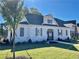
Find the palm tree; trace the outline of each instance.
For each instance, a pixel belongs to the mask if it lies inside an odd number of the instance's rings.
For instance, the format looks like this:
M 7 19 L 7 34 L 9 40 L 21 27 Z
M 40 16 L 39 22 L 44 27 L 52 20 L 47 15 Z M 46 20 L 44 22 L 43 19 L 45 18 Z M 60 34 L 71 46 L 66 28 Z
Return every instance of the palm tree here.
M 13 45 L 13 59 L 15 59 L 15 35 L 16 33 L 15 32 L 17 28 L 19 23 L 22 19 L 24 17 L 23 6 L 23 0 L 0 0 L 0 10 L 1 14 L 4 19 L 4 22 L 5 20 L 8 27 L 10 30 L 11 32 L 12 30 L 13 37 L 12 35 Z

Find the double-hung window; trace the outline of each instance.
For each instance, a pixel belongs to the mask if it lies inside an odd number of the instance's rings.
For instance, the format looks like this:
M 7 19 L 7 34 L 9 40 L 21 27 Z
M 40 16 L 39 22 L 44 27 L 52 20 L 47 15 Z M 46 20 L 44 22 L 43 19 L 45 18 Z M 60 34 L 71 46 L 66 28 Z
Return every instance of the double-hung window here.
M 68 35 L 68 31 L 66 29 L 66 35 Z
M 58 35 L 62 35 L 62 30 L 59 30 L 58 28 Z
M 20 30 L 20 36 L 23 37 L 24 35 L 24 28 L 21 27 Z
M 38 35 L 42 36 L 42 28 L 36 28 L 35 31 L 35 35 L 38 36 Z

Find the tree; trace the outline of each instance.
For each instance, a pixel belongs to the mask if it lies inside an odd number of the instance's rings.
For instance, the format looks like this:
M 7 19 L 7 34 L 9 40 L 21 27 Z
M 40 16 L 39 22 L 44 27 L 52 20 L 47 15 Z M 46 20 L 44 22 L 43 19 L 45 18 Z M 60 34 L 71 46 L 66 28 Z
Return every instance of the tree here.
M 24 11 L 25 15 L 28 14 L 29 14 L 29 9 L 26 7 L 24 7 Z
M 39 9 L 34 8 L 30 8 L 30 13 L 39 15 L 43 15 L 37 10 Z
M 0 0 L 0 10 L 1 14 L 4 19 L 4 22 L 5 20 L 8 27 L 10 30 L 11 32 L 12 30 L 13 37 L 12 35 L 13 45 L 13 59 L 15 59 L 15 35 L 16 33 L 15 32 L 17 28 L 19 23 L 22 19 L 24 15 L 23 8 L 23 0 Z
M 0 36 L 3 36 L 3 28 L 1 23 L 0 26 Z

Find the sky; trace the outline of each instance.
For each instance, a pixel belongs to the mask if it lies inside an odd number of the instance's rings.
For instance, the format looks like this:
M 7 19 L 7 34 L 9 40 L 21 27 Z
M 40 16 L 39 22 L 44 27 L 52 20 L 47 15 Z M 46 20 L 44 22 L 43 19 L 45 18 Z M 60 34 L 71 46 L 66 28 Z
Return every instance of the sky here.
M 77 20 L 78 23 L 79 21 L 79 0 L 24 0 L 24 6 L 29 8 L 33 8 L 31 7 L 36 8 L 44 15 L 51 14 L 53 15 L 51 16 L 53 16 L 60 19 L 65 20 Z M 0 23 L 4 21 L 2 19 L 0 16 Z

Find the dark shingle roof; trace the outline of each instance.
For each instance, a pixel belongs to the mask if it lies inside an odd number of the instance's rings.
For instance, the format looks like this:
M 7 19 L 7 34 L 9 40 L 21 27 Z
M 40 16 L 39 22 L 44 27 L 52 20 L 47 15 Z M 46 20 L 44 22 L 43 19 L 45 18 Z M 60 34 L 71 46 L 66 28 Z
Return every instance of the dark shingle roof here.
M 65 27 L 64 24 L 70 24 L 68 23 L 76 24 L 76 20 L 64 21 L 60 19 L 56 18 L 54 18 L 58 24 L 60 26 Z
M 59 26 L 64 27 L 66 27 L 64 25 L 64 21 L 60 19 L 56 18 L 54 18 L 58 24 Z
M 29 24 L 42 25 L 43 24 L 43 20 L 44 20 L 42 15 L 32 14 L 27 14 L 26 16 L 25 14 L 27 21 L 20 22 L 20 24 Z M 73 23 L 71 24 L 76 24 L 76 20 L 64 21 L 60 19 L 56 18 L 54 18 L 60 27 L 65 27 L 64 24 Z M 57 26 L 55 25 L 49 25 L 52 26 Z M 50 24 L 46 24 L 44 25 L 48 25 Z
M 28 14 L 27 13 L 26 18 L 30 25 L 31 24 L 36 24 L 41 25 L 43 22 L 43 16 L 42 15 L 32 14 Z
M 72 23 L 72 24 L 76 24 L 76 20 L 71 20 L 69 21 L 65 21 L 65 24 Z
M 29 24 L 25 21 L 21 22 L 19 23 L 21 24 Z
M 51 26 L 58 26 L 56 25 L 48 24 L 44 24 L 42 25 Z

